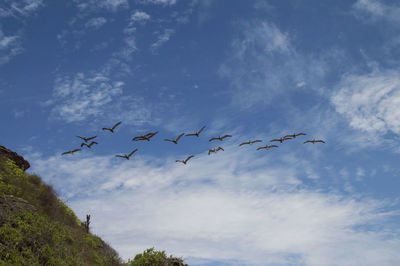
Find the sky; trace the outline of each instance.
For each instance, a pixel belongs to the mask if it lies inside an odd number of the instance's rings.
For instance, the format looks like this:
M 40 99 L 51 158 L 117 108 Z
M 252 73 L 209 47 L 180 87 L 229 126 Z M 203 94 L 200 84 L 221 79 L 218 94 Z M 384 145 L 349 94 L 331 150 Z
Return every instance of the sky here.
M 80 0 L 58 1 L 32 0 L 0 0 L 0 144 L 23 155 L 32 165 L 28 172 L 40 175 L 76 213 L 81 220 L 91 213 L 91 231 L 112 245 L 125 261 L 151 247 L 182 258 L 190 265 L 397 265 L 400 260 L 400 169 L 398 165 L 400 149 L 400 3 L 393 0 L 340 0 L 330 1 L 308 0 Z M 63 152 L 78 148 L 83 141 L 75 136 L 97 136 L 95 145 L 75 153 L 61 156 Z M 278 144 L 270 140 L 301 131 L 307 134 Z M 193 133 L 205 126 L 199 137 L 183 136 L 177 144 L 163 140 L 175 138 L 182 133 Z M 151 141 L 132 141 L 133 137 L 157 131 Z M 139 150 L 128 160 L 114 156 L 128 153 L 135 149 Z M 119 121 L 123 122 L 112 132 L 101 130 Z M 208 156 L 208 150 L 219 146 L 225 150 Z M 258 147 L 273 144 L 280 147 L 257 151 Z M 226 134 L 233 136 L 220 141 L 208 140 Z M 239 143 L 256 139 L 263 140 L 250 146 Z M 194 154 L 186 165 L 175 161 L 184 159 Z M 303 143 L 313 139 L 322 139 L 325 143 Z

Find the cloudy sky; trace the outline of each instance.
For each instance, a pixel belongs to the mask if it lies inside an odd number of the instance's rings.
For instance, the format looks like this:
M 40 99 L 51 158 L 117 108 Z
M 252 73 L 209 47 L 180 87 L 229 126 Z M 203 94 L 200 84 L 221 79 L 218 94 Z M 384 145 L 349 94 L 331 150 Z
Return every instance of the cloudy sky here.
M 20 153 L 31 162 L 30 172 L 38 174 L 55 188 L 61 199 L 67 202 L 82 220 L 90 213 L 92 218 L 92 232 L 107 240 L 125 260 L 150 247 L 182 257 L 191 265 L 394 265 L 400 260 L 400 169 L 398 165 L 400 148 L 400 4 L 394 0 L 282 1 L 276 0 L 87 0 L 51 1 L 39 0 L 1 0 L 0 6 L 0 144 Z M 98 144 L 71 155 L 60 156 L 62 152 L 81 147 L 79 136 L 96 136 Z M 308 134 L 285 142 L 270 150 L 256 150 L 260 146 L 274 143 L 269 140 L 298 132 Z M 198 131 L 203 126 L 207 126 L 198 137 L 183 136 L 176 145 L 163 139 Z M 134 136 L 159 131 L 150 141 L 131 141 Z M 114 156 L 118 154 L 127 154 L 137 148 L 137 152 L 128 161 Z M 122 121 L 113 134 L 101 129 Z M 231 138 L 210 142 L 209 138 L 231 133 Z M 238 144 L 255 138 L 264 141 L 251 146 Z M 222 146 L 225 150 L 208 156 L 208 149 Z M 302 144 L 311 139 L 323 139 L 326 143 Z M 195 155 L 186 165 L 174 161 Z

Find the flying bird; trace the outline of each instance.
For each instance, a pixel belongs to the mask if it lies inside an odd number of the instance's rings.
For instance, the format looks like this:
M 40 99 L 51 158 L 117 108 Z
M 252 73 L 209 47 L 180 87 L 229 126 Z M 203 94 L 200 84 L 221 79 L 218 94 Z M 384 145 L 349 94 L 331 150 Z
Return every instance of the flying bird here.
M 86 146 L 89 148 L 92 148 L 90 147 L 94 144 L 99 144 L 97 142 L 93 141 L 89 144 L 85 143 L 83 143 L 82 142 L 81 147 Z
M 108 130 L 112 133 L 114 133 L 115 128 L 121 124 L 123 122 L 120 121 L 116 123 L 113 127 L 109 128 L 102 128 L 102 130 Z
M 209 149 L 208 154 L 209 156 L 211 152 L 217 153 L 219 150 L 225 151 L 224 150 L 222 147 L 217 147 L 219 148 Z
M 186 165 L 186 164 L 188 161 L 189 160 L 193 157 L 195 156 L 193 155 L 191 155 L 184 160 L 176 160 L 176 162 L 181 162 Z
M 263 149 L 267 150 L 273 147 L 279 147 L 276 145 L 265 145 L 267 146 L 262 146 L 257 148 L 257 150 L 259 150 Z
M 179 144 L 177 143 L 180 138 L 184 135 L 186 134 L 184 133 L 183 133 L 181 134 L 175 139 L 164 139 L 164 141 L 168 141 L 172 142 L 176 144 Z
M 206 126 L 203 126 L 200 130 L 195 133 L 186 134 L 185 136 L 195 136 L 199 137 L 199 134 L 203 131 Z
M 269 142 L 279 141 L 281 143 L 286 140 L 293 139 L 288 137 L 287 137 L 283 137 L 279 139 L 274 139 Z
M 303 144 L 307 143 L 311 143 L 314 144 L 320 142 L 320 143 L 324 143 L 326 142 L 322 140 L 318 140 L 312 139 L 314 140 L 308 140 L 303 143 Z
M 253 143 L 262 142 L 262 140 L 252 140 L 254 141 L 249 140 L 248 142 L 244 142 L 240 144 L 239 145 L 239 146 L 246 145 L 252 145 Z
M 64 152 L 60 155 L 62 155 L 71 154 L 72 156 L 75 152 L 80 151 L 82 150 L 80 149 L 75 149 L 70 151 Z
M 139 136 L 133 138 L 132 141 L 136 141 L 145 140 L 150 141 L 151 138 L 158 133 L 158 131 L 156 132 L 151 132 L 147 134 Z
M 296 138 L 298 136 L 303 135 L 307 135 L 304 133 L 295 133 L 292 135 L 287 135 L 283 137 L 285 138 L 289 138 L 287 137 L 292 138 Z
M 85 142 L 89 142 L 88 141 L 93 139 L 97 137 L 97 136 L 90 137 L 88 138 L 79 136 L 75 136 L 85 141 Z
M 229 137 L 233 137 L 230 135 L 223 135 L 225 136 L 220 137 L 222 136 L 216 137 L 214 137 L 209 140 L 209 141 L 218 140 L 222 141 L 223 139 Z
M 115 155 L 115 157 L 125 158 L 125 159 L 129 160 L 130 158 L 138 149 L 133 150 L 131 153 L 130 152 L 127 156 L 126 154 L 122 155 Z

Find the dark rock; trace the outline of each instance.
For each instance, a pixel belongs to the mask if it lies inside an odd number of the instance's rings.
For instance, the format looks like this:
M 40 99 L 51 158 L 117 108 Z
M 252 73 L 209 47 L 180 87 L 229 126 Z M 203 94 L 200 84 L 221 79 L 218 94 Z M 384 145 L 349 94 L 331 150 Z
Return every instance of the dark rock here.
M 25 160 L 22 156 L 18 155 L 17 153 L 10 150 L 0 145 L 0 160 L 3 159 L 10 159 L 14 161 L 16 165 L 25 171 L 26 170 L 30 167 L 30 166 L 29 162 Z

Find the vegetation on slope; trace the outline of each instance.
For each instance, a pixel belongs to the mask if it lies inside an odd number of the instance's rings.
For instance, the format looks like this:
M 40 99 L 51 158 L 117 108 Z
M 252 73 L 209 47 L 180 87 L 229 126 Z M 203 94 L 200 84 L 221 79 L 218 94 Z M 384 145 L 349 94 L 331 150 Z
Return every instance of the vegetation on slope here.
M 106 265 L 145 266 L 149 265 L 160 266 L 183 266 L 183 260 L 179 258 L 167 257 L 164 251 L 156 251 L 152 248 L 147 250 L 143 254 L 139 254 L 133 259 L 123 264 L 116 251 L 100 238 L 87 232 L 85 226 L 76 216 L 71 209 L 58 198 L 52 187 L 42 182 L 41 178 L 35 175 L 28 175 L 11 160 L 0 157 L 0 265 Z

